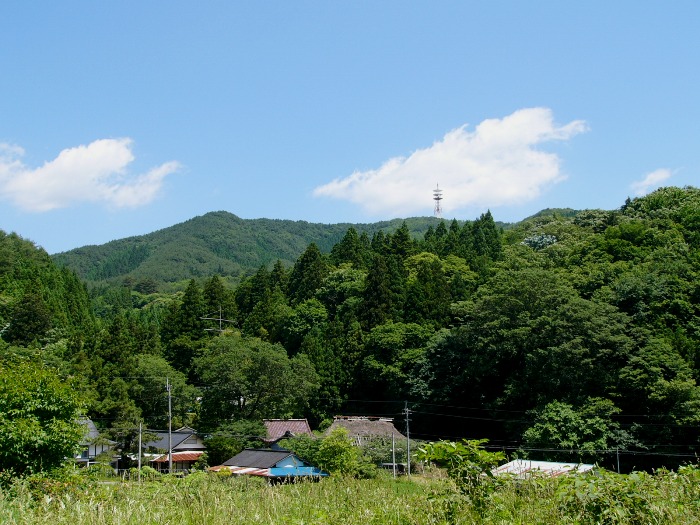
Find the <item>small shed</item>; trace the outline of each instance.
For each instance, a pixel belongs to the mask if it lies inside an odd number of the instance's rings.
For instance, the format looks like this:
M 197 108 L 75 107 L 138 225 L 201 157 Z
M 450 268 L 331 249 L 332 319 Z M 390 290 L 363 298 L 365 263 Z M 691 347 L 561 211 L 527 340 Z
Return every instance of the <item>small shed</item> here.
M 393 435 L 394 440 L 404 440 L 407 438 L 397 430 L 393 423 L 393 418 L 376 417 L 366 416 L 335 416 L 333 422 L 326 431 L 326 435 L 338 428 L 343 428 L 347 430 L 349 437 L 355 441 L 357 445 L 361 445 L 366 441 L 370 439 L 381 438 L 391 440 Z
M 594 469 L 595 465 L 590 464 L 554 462 L 546 461 L 537 461 L 525 459 L 517 459 L 491 470 L 494 475 L 504 475 L 508 474 L 520 479 L 525 479 L 532 476 L 558 477 L 559 476 L 572 473 L 582 473 L 590 471 Z
M 220 465 L 209 469 L 214 471 L 228 470 L 236 475 L 251 475 L 264 477 L 272 479 L 282 479 L 304 477 L 318 478 L 328 476 L 327 473 L 303 460 L 290 451 L 265 449 L 246 449 Z

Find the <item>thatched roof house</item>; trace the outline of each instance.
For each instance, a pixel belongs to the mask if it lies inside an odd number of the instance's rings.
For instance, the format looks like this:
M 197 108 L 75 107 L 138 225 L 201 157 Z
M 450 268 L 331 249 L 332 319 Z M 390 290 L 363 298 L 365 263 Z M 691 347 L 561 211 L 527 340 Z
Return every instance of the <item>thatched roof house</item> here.
M 349 437 L 355 441 L 358 445 L 369 439 L 383 438 L 391 440 L 393 435 L 395 440 L 406 439 L 395 427 L 393 423 L 393 418 L 389 418 L 362 416 L 335 416 L 333 422 L 327 430 L 325 434 L 331 433 L 334 429 L 343 428 L 347 430 Z

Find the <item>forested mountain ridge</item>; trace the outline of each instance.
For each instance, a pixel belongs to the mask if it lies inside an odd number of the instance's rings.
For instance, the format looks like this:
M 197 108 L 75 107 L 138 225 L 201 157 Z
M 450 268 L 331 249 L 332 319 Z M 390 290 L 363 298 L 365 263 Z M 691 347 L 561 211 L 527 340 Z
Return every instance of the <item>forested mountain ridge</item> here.
M 262 266 L 233 285 L 214 273 L 190 280 L 184 292 L 171 293 L 135 286 L 125 280 L 94 290 L 91 304 L 98 318 L 73 324 L 77 329 L 54 332 L 45 325 L 36 327 L 33 338 L 11 339 L 6 331 L 0 336 L 0 358 L 33 352 L 37 361 L 57 363 L 78 381 L 90 415 L 110 437 L 130 448 L 140 421 L 156 429 L 163 426 L 168 411 L 162 381 L 167 376 L 173 386 L 173 410 L 178 424 L 191 424 L 222 442 L 256 434 L 250 428 L 264 418 L 307 417 L 314 427 L 335 413 L 401 417 L 408 402 L 412 436 L 425 439 L 488 438 L 500 449 L 540 459 L 613 463 L 619 458 L 624 469 L 670 467 L 696 459 L 700 443 L 700 189 L 668 187 L 625 202 L 617 210 L 546 210 L 504 230 L 488 212 L 471 221 L 438 221 L 414 236 L 409 220 L 389 232 L 379 230 L 370 237 L 351 227 L 325 252 L 311 241 L 289 267 L 281 262 Z M 11 234 L 0 242 L 0 290 L 4 323 L 23 322 L 23 292 L 34 289 L 32 274 L 65 275 L 66 283 L 76 278 L 69 270 L 59 270 L 43 251 Z M 57 294 L 57 304 L 69 304 L 71 294 Z M 44 302 L 55 292 L 40 285 Z M 86 289 L 80 286 L 76 295 L 83 305 Z
M 257 270 L 261 265 L 270 266 L 277 260 L 290 267 L 312 241 L 324 252 L 328 252 L 342 237 L 349 227 L 371 236 L 378 231 L 390 232 L 397 229 L 402 223 L 401 219 L 365 224 L 324 224 L 299 221 L 268 219 L 242 219 L 229 212 L 218 211 L 209 213 L 152 233 L 112 241 L 102 245 L 85 246 L 52 256 L 59 265 L 68 267 L 89 283 L 121 282 L 125 278 L 135 281 L 150 280 L 160 283 L 217 275 L 236 279 Z M 439 221 L 432 217 L 405 219 L 413 235 L 422 235 L 432 223 L 434 227 Z
M 18 344 L 31 344 L 38 338 L 46 341 L 56 340 L 78 331 L 89 332 L 94 322 L 92 310 L 86 287 L 72 270 L 57 267 L 46 252 L 28 241 L 13 233 L 7 234 L 0 229 L 0 335 L 6 341 Z

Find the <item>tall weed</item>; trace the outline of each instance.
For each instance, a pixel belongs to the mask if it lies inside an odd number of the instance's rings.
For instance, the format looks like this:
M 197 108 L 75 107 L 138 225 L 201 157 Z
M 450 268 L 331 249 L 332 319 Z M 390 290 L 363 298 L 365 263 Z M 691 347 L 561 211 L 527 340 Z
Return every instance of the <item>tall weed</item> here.
M 0 523 L 12 525 L 39 524 L 62 525 L 163 524 L 168 523 L 188 525 L 283 524 L 310 525 L 341 524 L 436 525 L 481 523 L 486 524 L 666 524 L 681 525 L 700 524 L 700 470 L 695 467 L 685 467 L 675 472 L 662 471 L 652 474 L 619 475 L 605 472 L 583 476 L 499 480 L 476 506 L 454 480 L 443 477 L 419 477 L 393 479 L 388 476 L 367 480 L 339 477 L 331 477 L 320 481 L 270 485 L 264 479 L 252 477 L 223 477 L 207 473 L 199 473 L 183 478 L 164 476 L 153 482 L 104 482 L 86 481 L 73 484 L 74 489 L 55 491 L 53 485 L 45 485 L 46 492 L 37 491 L 37 486 L 25 480 L 0 493 Z

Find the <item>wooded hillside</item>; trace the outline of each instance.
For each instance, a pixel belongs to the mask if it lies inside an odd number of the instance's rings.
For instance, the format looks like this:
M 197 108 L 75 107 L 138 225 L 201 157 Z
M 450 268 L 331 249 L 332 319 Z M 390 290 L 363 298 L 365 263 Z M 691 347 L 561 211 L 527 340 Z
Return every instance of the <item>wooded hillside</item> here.
M 85 290 L 68 271 L 57 269 L 46 256 L 15 236 L 4 236 L 1 272 L 4 332 L 0 346 L 5 357 L 37 348 L 37 357 L 76 377 L 89 406 L 89 415 L 128 450 L 140 420 L 153 427 L 165 424 L 164 377 L 173 385 L 176 424 L 191 424 L 219 438 L 236 441 L 250 435 L 250 426 L 266 417 L 307 417 L 315 427 L 337 413 L 403 418 L 408 405 L 412 436 L 424 439 L 489 438 L 491 447 L 540 459 L 613 463 L 619 459 L 624 468 L 675 466 L 694 459 L 700 443 L 700 189 L 664 188 L 621 205 L 620 209 L 540 214 L 504 231 L 489 213 L 470 221 L 437 221 L 420 236 L 413 235 L 407 223 L 388 233 L 379 229 L 371 236 L 350 226 L 327 251 L 310 242 L 290 267 L 280 261 L 264 266 L 234 287 L 203 266 L 201 279 L 192 279 L 183 293 L 169 294 L 121 280 L 118 286 L 92 293 L 95 329 L 85 309 Z M 78 290 L 74 297 L 53 287 L 41 297 L 45 304 L 58 304 L 49 318 L 72 329 L 61 334 L 61 345 L 46 324 L 33 330 L 31 339 L 7 336 L 22 319 L 23 294 L 33 290 L 25 273 L 36 266 L 40 283 L 56 275 Z
M 371 236 L 378 231 L 393 231 L 401 225 L 401 219 L 369 224 L 322 224 L 299 221 L 264 219 L 242 219 L 228 212 L 218 210 L 150 234 L 112 241 L 103 245 L 82 247 L 52 256 L 58 264 L 70 268 L 90 284 L 119 283 L 126 279 L 136 282 L 143 281 L 167 283 L 216 275 L 238 279 L 255 271 L 262 265 L 270 266 L 277 260 L 290 267 L 311 241 L 327 253 L 342 237 L 348 228 L 352 227 Z M 430 224 L 436 224 L 436 219 L 428 217 L 406 220 L 414 235 L 422 235 Z

